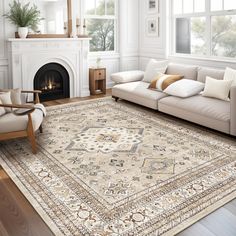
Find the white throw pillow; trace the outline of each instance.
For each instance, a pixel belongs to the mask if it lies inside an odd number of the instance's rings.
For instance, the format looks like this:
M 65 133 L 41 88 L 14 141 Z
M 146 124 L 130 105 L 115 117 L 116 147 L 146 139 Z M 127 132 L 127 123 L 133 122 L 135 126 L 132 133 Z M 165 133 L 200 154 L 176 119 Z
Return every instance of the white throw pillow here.
M 21 94 L 22 90 L 19 88 L 15 88 L 17 89 L 0 89 L 0 93 L 5 93 L 10 92 L 11 94 L 11 98 L 12 104 L 18 104 L 18 105 L 22 104 L 22 100 L 21 98 L 22 92 Z
M 21 89 L 17 88 L 19 89 L 14 89 L 10 90 L 11 94 L 11 98 L 12 104 L 22 105 L 20 104 L 22 104 L 21 97 Z
M 180 97 L 184 98 L 193 96 L 199 94 L 204 88 L 204 83 L 201 82 L 188 79 L 182 79 L 172 84 L 165 89 L 164 92 L 165 93 L 173 96 Z
M 232 86 L 236 86 L 236 70 L 232 69 L 228 67 L 227 66 L 225 72 L 224 76 L 224 80 L 228 81 L 232 81 L 231 87 Z
M 151 83 L 151 82 L 155 77 L 158 73 L 162 73 L 164 74 L 166 70 L 168 65 L 168 61 L 158 61 L 154 59 L 151 59 L 148 64 L 145 71 L 144 76 L 144 77 L 143 81 L 146 82 Z
M 0 117 L 5 114 L 6 114 L 5 108 L 1 107 L 0 108 Z M 0 104 L 2 104 L 2 103 L 0 99 Z
M 144 72 L 142 71 L 137 70 L 135 71 L 127 71 L 123 72 L 115 73 L 111 75 L 111 80 L 116 83 L 125 83 L 138 81 L 142 80 L 144 76 Z
M 208 97 L 216 98 L 222 100 L 229 101 L 229 94 L 232 82 L 232 80 L 217 80 L 207 76 L 206 79 L 205 88 L 202 94 L 203 96 Z
M 11 92 L 9 91 L 10 92 L 0 93 L 0 99 L 2 103 L 2 104 L 6 105 L 4 104 L 12 104 L 11 97 Z M 5 108 L 6 113 L 7 112 L 11 112 L 12 111 L 11 108 Z

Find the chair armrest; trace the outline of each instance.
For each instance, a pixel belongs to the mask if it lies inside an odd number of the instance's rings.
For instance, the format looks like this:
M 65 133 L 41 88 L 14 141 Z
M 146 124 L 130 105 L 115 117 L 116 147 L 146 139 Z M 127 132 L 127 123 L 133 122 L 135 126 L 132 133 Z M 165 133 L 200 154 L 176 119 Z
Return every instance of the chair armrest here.
M 21 116 L 25 115 L 30 114 L 35 110 L 34 106 L 28 105 L 24 105 L 8 104 L 0 104 L 0 107 L 6 108 L 10 108 L 12 109 L 14 108 L 19 109 L 17 113 L 17 111 L 12 112 L 15 113 L 13 114 L 17 116 Z M 19 112 L 20 109 L 22 109 L 22 112 Z
M 36 94 L 36 93 L 40 94 L 43 92 L 39 90 L 22 90 L 21 93 L 31 93 Z
M 230 134 L 236 136 L 236 86 L 232 86 L 234 87 L 231 87 L 230 94 Z
M 43 92 L 39 90 L 22 90 L 21 93 L 24 93 L 29 94 L 30 93 L 35 95 L 35 101 L 34 102 L 35 104 L 40 103 L 39 94 L 40 94 Z M 28 99 L 28 96 L 27 97 Z
M 24 105 L 10 104 L 0 104 L 0 107 L 9 108 L 14 108 L 21 109 L 19 108 L 26 109 L 32 109 L 35 107 L 31 105 Z

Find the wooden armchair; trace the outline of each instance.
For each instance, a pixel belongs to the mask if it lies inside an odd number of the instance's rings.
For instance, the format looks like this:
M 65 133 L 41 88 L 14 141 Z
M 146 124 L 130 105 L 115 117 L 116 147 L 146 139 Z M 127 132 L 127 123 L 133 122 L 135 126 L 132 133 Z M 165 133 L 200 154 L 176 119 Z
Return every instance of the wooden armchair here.
M 15 109 L 13 108 L 17 109 L 0 117 L 0 141 L 18 138 L 23 137 L 28 137 L 32 147 L 32 151 L 35 155 L 37 149 L 36 146 L 35 136 L 35 132 L 39 129 L 42 134 L 42 130 L 43 112 L 40 110 L 35 108 L 34 105 L 35 104 L 40 103 L 39 96 L 40 91 L 22 91 L 22 93 L 29 93 L 34 94 L 34 104 L 30 105 L 28 104 L 21 105 L 11 104 L 0 104 L 0 107 Z M 8 90 L 3 90 L 6 91 Z

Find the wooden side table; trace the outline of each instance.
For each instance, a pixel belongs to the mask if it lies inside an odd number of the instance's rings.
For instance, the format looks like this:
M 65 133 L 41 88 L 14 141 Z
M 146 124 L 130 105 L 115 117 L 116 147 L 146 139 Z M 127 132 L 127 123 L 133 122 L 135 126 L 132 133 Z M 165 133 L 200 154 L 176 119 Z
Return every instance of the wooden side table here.
M 89 71 L 89 86 L 91 95 L 93 95 L 102 94 L 100 93 L 106 94 L 106 68 L 90 68 Z

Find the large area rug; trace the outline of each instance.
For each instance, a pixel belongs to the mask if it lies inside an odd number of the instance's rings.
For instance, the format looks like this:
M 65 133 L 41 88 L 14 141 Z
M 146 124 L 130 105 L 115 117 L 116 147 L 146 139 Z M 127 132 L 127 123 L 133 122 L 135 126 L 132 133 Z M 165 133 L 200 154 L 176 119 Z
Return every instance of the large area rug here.
M 235 139 L 161 115 L 157 112 L 123 102 L 116 103 L 110 98 L 95 100 L 48 108 L 48 115 L 44 123 L 44 133 L 39 136 L 38 141 L 39 149 L 37 155 L 33 155 L 26 139 L 5 142 L 0 145 L 0 163 L 13 180 L 56 235 L 73 235 L 112 236 L 125 235 L 129 236 L 160 235 L 174 235 L 224 204 L 236 197 L 236 146 Z

